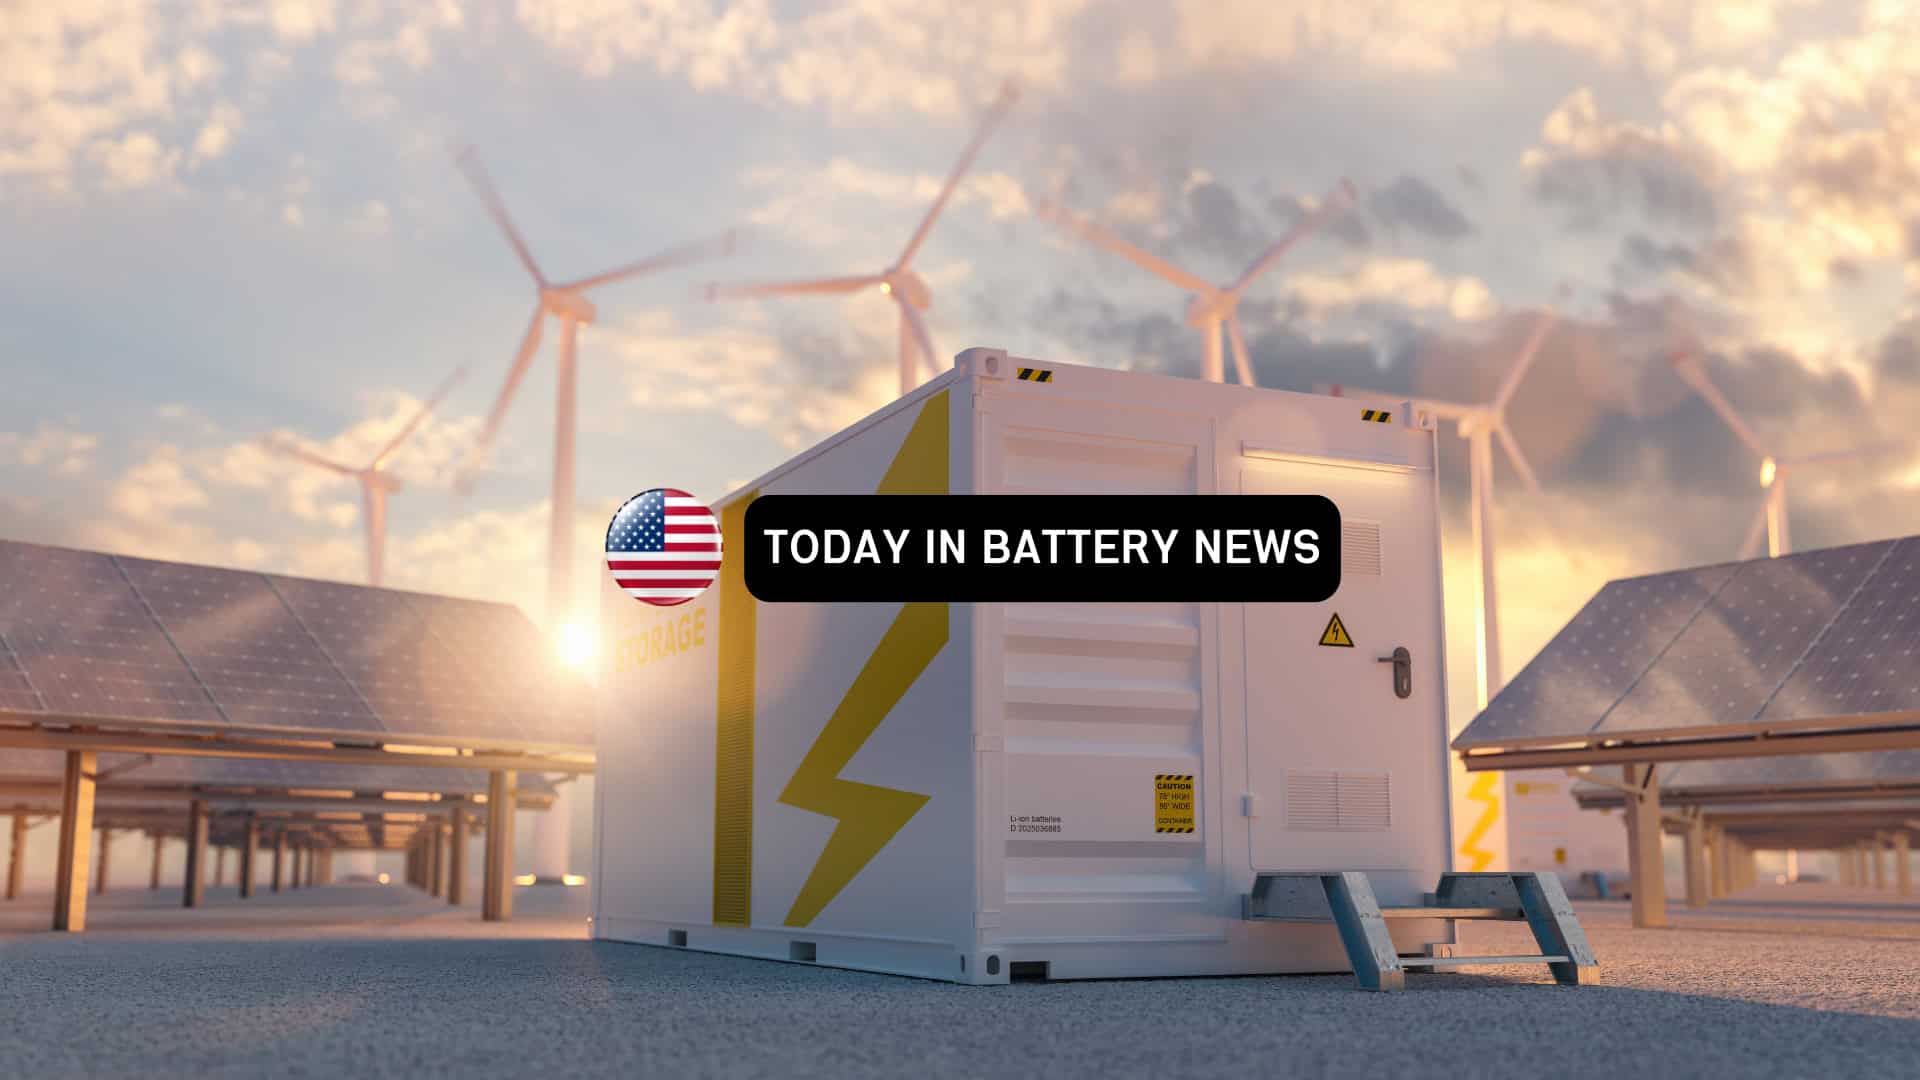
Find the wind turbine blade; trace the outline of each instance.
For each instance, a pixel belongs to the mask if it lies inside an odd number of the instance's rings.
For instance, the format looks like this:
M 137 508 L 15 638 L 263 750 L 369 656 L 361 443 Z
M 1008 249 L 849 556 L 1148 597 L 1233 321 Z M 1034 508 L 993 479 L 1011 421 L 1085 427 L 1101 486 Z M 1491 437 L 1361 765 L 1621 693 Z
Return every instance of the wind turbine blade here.
M 1538 494 L 1541 488 L 1534 471 L 1522 452 L 1507 426 L 1503 416 L 1494 421 L 1493 428 L 1495 436 L 1530 492 Z
M 1043 201 L 1036 206 L 1036 213 L 1092 244 L 1119 255 L 1178 286 L 1197 293 L 1212 295 L 1219 291 L 1216 286 L 1136 247 L 1116 234 L 1086 218 L 1050 201 Z
M 1683 355 L 1675 360 L 1675 371 L 1695 389 L 1736 435 L 1755 455 L 1764 459 L 1771 456 L 1759 439 L 1710 380 L 1693 356 Z
M 1556 312 L 1550 310 L 1543 313 L 1514 363 L 1504 378 L 1495 395 L 1492 406 L 1495 412 L 1503 416 L 1505 408 L 1529 369 L 1538 353 L 1550 335 L 1558 317 Z
M 428 415 L 467 374 L 467 369 L 463 366 L 453 372 L 417 411 L 410 421 L 376 455 L 369 467 L 377 470 L 393 452 L 415 431 Z
M 262 440 L 266 447 L 281 454 L 348 477 L 358 477 L 358 471 L 346 465 L 329 459 L 296 444 L 283 440 L 272 438 L 267 438 Z
M 1758 557 L 1762 543 L 1765 539 L 1767 522 L 1770 508 L 1764 504 L 1756 516 L 1741 549 L 1739 557 L 1740 561 L 1747 561 Z
M 962 178 L 972 164 L 993 129 L 1010 109 L 1019 96 L 1017 86 L 1010 80 L 1004 83 L 997 98 L 990 106 L 941 190 L 895 264 L 896 267 L 906 267 L 923 243 L 937 217 L 942 211 Z
M 910 327 L 922 361 L 928 371 L 937 376 L 939 372 L 935 358 L 937 354 L 920 312 L 902 298 L 895 297 L 906 321 Z
M 546 312 L 543 306 L 536 307 L 506 380 L 470 453 L 468 464 L 456 481 L 456 489 L 464 494 L 471 489 L 472 477 L 484 458 L 501 424 L 519 384 L 530 367 L 533 356 L 541 340 L 542 325 Z
M 1342 179 L 1313 212 L 1302 216 L 1284 235 L 1257 258 L 1226 292 L 1237 296 L 1289 250 L 1338 215 L 1346 212 L 1357 199 L 1357 192 L 1350 180 Z
M 560 287 L 582 291 L 645 274 L 709 259 L 732 255 L 736 248 L 737 236 L 735 231 L 730 230 L 723 234 L 685 244 L 669 250 Z
M 539 286 L 545 288 L 549 284 L 539 268 L 521 234 L 513 222 L 474 147 L 470 145 L 462 148 L 456 156 L 457 163 L 475 189 L 489 214 L 507 237 L 523 265 Z
M 1250 365 L 1246 346 L 1236 310 L 1226 318 L 1228 336 L 1233 354 L 1237 375 L 1242 385 L 1250 387 L 1256 385 Z
M 845 294 L 885 284 L 882 275 L 863 276 L 814 280 L 732 285 L 710 284 L 706 291 L 708 300 L 784 295 L 821 294 Z

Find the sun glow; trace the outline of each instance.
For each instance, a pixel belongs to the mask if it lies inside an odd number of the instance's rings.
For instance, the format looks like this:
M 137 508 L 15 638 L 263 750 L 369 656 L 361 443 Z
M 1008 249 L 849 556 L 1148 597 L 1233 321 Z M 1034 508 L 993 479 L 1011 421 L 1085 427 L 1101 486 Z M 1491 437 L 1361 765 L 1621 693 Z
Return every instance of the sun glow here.
M 558 636 L 558 649 L 561 660 L 570 667 L 580 671 L 591 669 L 597 654 L 597 643 L 591 627 L 579 621 L 571 621 L 561 627 Z

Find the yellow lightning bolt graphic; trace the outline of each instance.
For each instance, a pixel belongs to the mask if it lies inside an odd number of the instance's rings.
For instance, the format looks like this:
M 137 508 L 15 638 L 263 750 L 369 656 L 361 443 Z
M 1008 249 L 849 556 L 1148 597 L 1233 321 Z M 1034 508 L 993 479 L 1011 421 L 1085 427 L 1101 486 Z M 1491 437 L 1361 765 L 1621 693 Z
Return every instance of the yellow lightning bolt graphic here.
M 948 605 L 944 603 L 908 603 L 903 607 L 778 798 L 781 803 L 837 819 L 837 825 L 785 919 L 786 926 L 807 926 L 929 800 L 927 795 L 844 780 L 838 776 L 945 645 L 948 637 Z M 948 396 L 944 391 L 927 400 L 875 494 L 948 494 Z
M 909 603 L 902 609 L 781 795 L 779 802 L 840 820 L 786 918 L 786 926 L 807 926 L 921 808 L 929 796 L 839 779 L 838 775 L 947 641 L 948 613 L 945 603 Z
M 1474 860 L 1468 869 L 1473 872 L 1484 871 L 1493 861 L 1494 853 L 1478 847 L 1479 842 L 1491 828 L 1497 819 L 1500 801 L 1495 789 L 1500 773 L 1484 772 L 1477 777 L 1467 794 L 1468 800 L 1484 802 L 1485 809 L 1469 833 L 1460 849 L 1460 853 Z

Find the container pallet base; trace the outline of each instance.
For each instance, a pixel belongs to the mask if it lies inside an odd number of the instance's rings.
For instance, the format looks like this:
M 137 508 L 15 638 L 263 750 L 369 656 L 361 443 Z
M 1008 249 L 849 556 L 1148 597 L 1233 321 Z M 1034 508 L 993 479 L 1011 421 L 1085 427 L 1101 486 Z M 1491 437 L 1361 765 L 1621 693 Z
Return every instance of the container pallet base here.
M 1381 907 L 1364 872 L 1266 872 L 1257 875 L 1252 892 L 1244 897 L 1243 917 L 1252 921 L 1334 923 L 1363 990 L 1390 991 L 1405 989 L 1405 971 L 1472 966 L 1546 964 L 1561 985 L 1593 985 L 1599 982 L 1599 967 L 1557 876 L 1551 873 L 1447 873 L 1422 907 Z M 1395 918 L 1512 921 L 1527 922 L 1542 952 L 1536 955 L 1459 955 L 1399 956 L 1391 940 L 1386 920 Z

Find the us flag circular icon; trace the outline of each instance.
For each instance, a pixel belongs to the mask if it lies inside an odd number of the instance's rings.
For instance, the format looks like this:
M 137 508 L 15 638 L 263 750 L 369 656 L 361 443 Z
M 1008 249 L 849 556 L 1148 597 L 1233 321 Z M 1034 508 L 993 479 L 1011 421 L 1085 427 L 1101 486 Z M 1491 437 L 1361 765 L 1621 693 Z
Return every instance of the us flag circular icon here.
M 722 559 L 722 538 L 718 522 L 709 508 L 682 490 L 662 488 L 648 490 L 628 500 L 617 512 L 608 529 L 605 549 L 608 568 L 622 591 L 640 601 L 657 606 L 673 606 L 695 598 L 715 581 Z

